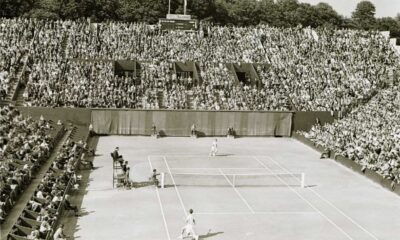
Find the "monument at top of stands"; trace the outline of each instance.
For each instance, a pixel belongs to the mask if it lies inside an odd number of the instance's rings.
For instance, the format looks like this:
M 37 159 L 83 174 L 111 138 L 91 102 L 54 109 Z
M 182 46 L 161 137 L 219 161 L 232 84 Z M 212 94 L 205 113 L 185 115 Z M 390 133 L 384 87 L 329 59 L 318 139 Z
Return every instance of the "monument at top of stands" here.
M 167 13 L 166 18 L 163 18 L 159 19 L 159 23 L 161 28 L 161 30 L 167 30 L 165 31 L 171 30 L 192 31 L 194 31 L 198 29 L 198 23 L 196 19 L 192 19 L 191 15 L 186 14 L 187 4 L 187 0 L 184 0 L 184 14 L 171 14 L 170 1 L 169 2 L 168 15 Z

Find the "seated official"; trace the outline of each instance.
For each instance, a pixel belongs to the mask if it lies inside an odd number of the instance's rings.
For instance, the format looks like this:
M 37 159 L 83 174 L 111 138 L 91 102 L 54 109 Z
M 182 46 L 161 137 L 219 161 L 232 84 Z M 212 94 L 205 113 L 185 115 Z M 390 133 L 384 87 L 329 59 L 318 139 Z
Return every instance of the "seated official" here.
M 153 122 L 151 130 L 151 135 L 154 136 L 158 136 L 158 134 L 157 129 L 155 124 Z
M 119 147 L 116 147 L 114 151 L 113 150 L 112 155 L 114 159 L 118 159 L 123 158 L 123 156 L 119 154 L 118 150 L 119 152 Z
M 123 162 L 124 164 L 123 156 L 119 154 L 119 147 L 116 147 L 114 151 L 111 154 L 112 157 L 114 161 L 118 161 L 122 167 Z
M 197 136 L 197 133 L 196 126 L 194 123 L 191 127 L 191 136 Z
M 232 138 L 235 134 L 233 127 L 229 127 L 227 132 L 227 136 L 232 136 Z
M 327 149 L 324 150 L 321 154 L 320 159 L 322 159 L 329 158 L 331 153 L 331 150 L 327 148 Z
M 65 198 L 64 202 L 64 206 L 65 210 L 73 210 L 75 214 L 75 216 L 79 216 L 79 211 L 77 206 L 73 206 L 70 202 L 69 199 L 69 195 L 66 195 Z

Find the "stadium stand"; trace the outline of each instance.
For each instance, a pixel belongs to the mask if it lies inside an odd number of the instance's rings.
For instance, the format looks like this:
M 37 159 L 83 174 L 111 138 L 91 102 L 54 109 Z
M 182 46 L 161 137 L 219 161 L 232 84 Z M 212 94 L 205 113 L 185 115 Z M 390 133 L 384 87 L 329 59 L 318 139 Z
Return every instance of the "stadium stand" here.
M 397 81 L 400 71 L 399 58 L 388 39 L 378 32 L 369 31 L 296 28 L 281 29 L 261 25 L 253 27 L 209 27 L 198 32 L 162 31 L 156 26 L 136 23 L 90 23 L 84 22 L 14 19 L 3 21 L 3 51 L 7 51 L 8 60 L 3 61 L 0 81 L 4 82 L 0 95 L 4 99 L 16 85 L 10 83 L 24 64 L 22 58 L 27 59 L 27 66 L 23 70 L 21 85 L 26 85 L 26 90 L 22 87 L 25 106 L 51 106 L 156 109 L 242 110 L 347 111 L 361 103 L 365 103 L 378 92 Z M 136 61 L 133 74 L 120 75 L 115 73 L 115 63 L 120 60 Z M 237 66 L 248 64 L 256 76 L 250 82 L 248 72 L 238 72 Z M 179 72 L 177 65 L 193 62 L 195 67 L 189 71 Z M 15 33 L 16 28 L 24 30 L 22 36 Z M 9 50 L 4 47 L 9 44 L 17 46 Z
M 41 166 L 47 159 L 53 147 L 53 145 L 60 137 L 63 127 L 61 126 L 54 126 L 48 121 L 41 119 L 37 121 L 27 117 L 22 117 L 18 110 L 4 107 L 0 109 L 0 163 L 0 186 L 1 191 L 0 208 L 0 219 L 3 221 L 10 211 L 23 191 L 30 183 Z
M 31 42 L 32 41 L 35 27 L 31 20 L 23 19 L 0 19 L 0 53 L 2 57 L 0 61 L 0 101 L 11 101 L 14 93 L 18 85 L 19 74 L 28 54 Z
M 338 120 L 331 124 L 321 125 L 317 124 L 308 132 L 304 132 L 300 131 L 299 133 L 307 138 L 317 145 L 328 151 L 332 151 L 336 155 L 343 156 L 352 160 L 361 165 L 363 171 L 369 169 L 378 173 L 384 178 L 389 180 L 396 184 L 400 184 L 400 165 L 398 160 L 400 157 L 400 147 L 399 142 L 400 136 L 399 119 L 400 99 L 399 86 L 395 86 L 390 88 L 383 90 L 367 103 L 352 110 L 345 118 Z
M 88 113 L 96 123 L 104 120 L 104 116 L 116 115 L 105 110 L 117 108 L 140 109 L 258 111 L 322 111 L 347 113 L 345 117 L 327 125 L 317 124 L 308 131 L 297 132 L 323 149 L 327 155 L 343 156 L 361 165 L 362 171 L 371 170 L 396 184 L 400 184 L 400 133 L 399 122 L 400 96 L 399 92 L 400 58 L 386 37 L 375 31 L 341 30 L 298 28 L 276 28 L 263 25 L 248 27 L 232 27 L 210 26 L 197 32 L 162 31 L 155 25 L 115 22 L 99 23 L 21 19 L 0 19 L 0 102 L 4 105 L 21 98 L 20 105 L 34 107 L 106 108 Z M 34 120 L 30 117 L 23 117 L 16 108 L 1 107 L 0 115 L 0 220 L 4 220 L 37 171 L 49 157 L 54 145 L 60 138 L 63 127 L 45 119 Z M 68 138 L 16 223 L 12 228 L 11 239 L 24 239 L 38 236 L 48 240 L 56 229 L 65 206 L 65 197 L 79 179 L 77 171 L 80 167 L 93 166 L 84 161 L 87 148 L 88 130 L 83 126 L 75 127 L 69 131 Z M 116 68 L 118 61 L 132 62 L 132 69 L 117 73 Z M 131 129 L 114 129 L 117 134 L 131 134 Z M 132 119 L 143 124 L 140 114 L 132 113 Z M 291 120 L 287 126 L 284 136 L 290 136 Z M 164 113 L 157 116 L 171 115 L 171 119 L 178 119 L 170 113 Z M 271 135 L 280 135 L 273 128 Z M 152 118 L 152 112 L 143 114 Z M 192 120 L 185 125 L 192 125 Z M 127 111 L 124 116 L 130 116 Z
M 81 127 L 72 126 L 65 137 L 61 147 L 58 151 L 56 157 L 50 167 L 41 180 L 34 194 L 28 202 L 23 211 L 12 228 L 7 239 L 51 239 L 59 225 L 59 221 L 65 211 L 73 209 L 78 215 L 76 207 L 71 206 L 67 196 L 69 192 L 79 187 L 80 176 L 76 172 L 79 168 L 88 151 L 85 143 L 88 137 L 88 130 L 85 130 Z

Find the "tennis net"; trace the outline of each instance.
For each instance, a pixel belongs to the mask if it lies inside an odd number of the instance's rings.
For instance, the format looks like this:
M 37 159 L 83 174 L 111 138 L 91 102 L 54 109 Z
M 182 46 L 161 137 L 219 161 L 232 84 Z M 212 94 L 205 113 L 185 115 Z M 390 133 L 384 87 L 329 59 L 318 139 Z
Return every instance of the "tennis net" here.
M 161 187 L 176 186 L 199 186 L 232 187 L 269 187 L 279 186 L 294 187 L 305 187 L 305 173 L 264 173 L 242 174 L 225 174 L 189 173 L 161 173 Z

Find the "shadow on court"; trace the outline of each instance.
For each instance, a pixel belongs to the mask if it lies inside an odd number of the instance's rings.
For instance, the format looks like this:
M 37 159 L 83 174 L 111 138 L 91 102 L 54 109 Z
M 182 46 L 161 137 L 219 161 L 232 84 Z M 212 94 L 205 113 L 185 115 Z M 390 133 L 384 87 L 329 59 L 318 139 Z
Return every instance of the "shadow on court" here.
M 136 188 L 141 188 L 150 186 L 154 186 L 154 181 L 145 181 L 143 182 L 133 182 L 131 183 L 131 187 Z
M 199 239 L 204 239 L 213 237 L 224 233 L 225 232 L 215 232 L 213 233 L 209 231 L 206 235 L 201 235 L 200 234 Z
M 222 153 L 220 154 L 216 154 L 216 157 L 223 157 L 234 156 L 234 154 L 228 154 Z

